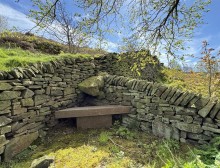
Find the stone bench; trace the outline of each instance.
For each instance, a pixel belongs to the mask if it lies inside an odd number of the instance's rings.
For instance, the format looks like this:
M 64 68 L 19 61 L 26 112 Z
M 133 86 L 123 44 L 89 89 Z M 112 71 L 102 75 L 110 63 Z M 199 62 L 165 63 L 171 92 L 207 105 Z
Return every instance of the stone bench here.
M 55 118 L 59 119 L 64 118 L 76 118 L 77 128 L 81 129 L 92 128 L 101 128 L 108 127 L 112 126 L 112 115 L 119 114 L 125 114 L 130 113 L 130 106 L 112 105 L 109 105 L 105 106 L 93 106 L 81 107 L 77 107 L 60 110 L 55 112 Z

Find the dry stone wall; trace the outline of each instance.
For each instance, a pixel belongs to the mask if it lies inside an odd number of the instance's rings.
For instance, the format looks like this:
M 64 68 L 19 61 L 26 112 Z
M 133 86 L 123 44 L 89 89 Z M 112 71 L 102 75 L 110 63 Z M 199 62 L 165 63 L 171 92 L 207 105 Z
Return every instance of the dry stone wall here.
M 190 142 L 207 143 L 214 137 L 220 135 L 220 104 L 192 93 L 184 92 L 179 91 L 173 88 L 169 88 L 160 84 L 129 78 L 135 76 L 130 70 L 129 64 L 126 63 L 124 68 L 120 69 L 121 62 L 115 66 L 113 64 L 118 62 L 118 58 L 110 54 L 93 59 L 89 58 L 67 58 L 46 63 L 39 63 L 33 64 L 26 68 L 16 68 L 9 72 L 0 72 L 0 159 L 7 161 L 27 147 L 36 139 L 40 136 L 44 136 L 49 127 L 53 126 L 58 122 L 54 117 L 54 111 L 64 108 L 83 105 L 83 103 L 87 102 L 86 95 L 79 91 L 78 84 L 101 71 L 106 71 L 112 74 L 104 77 L 105 83 L 103 93 L 96 98 L 93 105 L 114 104 L 131 105 L 132 109 L 131 114 L 123 118 L 123 124 L 133 127 L 137 127 L 142 130 L 147 132 L 151 132 L 158 136 L 169 138 L 174 138 L 183 142 Z M 150 73 L 157 68 L 149 66 L 148 76 L 144 76 L 143 78 L 151 81 L 157 77 Z M 120 74 L 128 77 L 115 76 Z M 148 78 L 151 74 L 154 78 Z
M 68 58 L 61 60 L 53 61 L 46 63 L 38 63 L 26 68 L 17 68 L 9 72 L 0 72 L 0 151 L 1 159 L 7 161 L 27 147 L 38 137 L 44 135 L 46 130 L 57 123 L 57 122 L 54 118 L 53 112 L 57 109 L 72 106 L 77 106 L 84 99 L 81 93 L 77 88 L 78 83 L 89 77 L 94 75 L 95 71 L 95 67 L 92 59 L 73 59 Z
M 220 135 L 220 104 L 217 102 L 189 92 L 182 92 L 174 88 L 167 87 L 158 83 L 149 82 L 142 80 L 132 79 L 120 76 L 114 76 L 110 75 L 105 78 L 104 97 L 99 97 L 96 99 L 90 99 L 91 103 L 96 104 L 119 104 L 132 106 L 131 114 L 123 118 L 123 123 L 127 126 L 140 128 L 143 131 L 148 132 L 160 137 L 171 138 L 184 142 L 189 142 L 202 144 L 207 143 L 214 137 Z

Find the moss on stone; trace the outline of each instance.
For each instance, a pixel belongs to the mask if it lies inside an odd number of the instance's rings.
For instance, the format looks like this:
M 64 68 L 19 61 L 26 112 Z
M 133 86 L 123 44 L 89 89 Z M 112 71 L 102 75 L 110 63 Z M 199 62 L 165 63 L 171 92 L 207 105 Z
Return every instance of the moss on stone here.
M 89 78 L 80 83 L 78 86 L 81 91 L 92 96 L 99 96 L 101 91 L 104 86 L 104 77 L 102 76 L 93 76 Z

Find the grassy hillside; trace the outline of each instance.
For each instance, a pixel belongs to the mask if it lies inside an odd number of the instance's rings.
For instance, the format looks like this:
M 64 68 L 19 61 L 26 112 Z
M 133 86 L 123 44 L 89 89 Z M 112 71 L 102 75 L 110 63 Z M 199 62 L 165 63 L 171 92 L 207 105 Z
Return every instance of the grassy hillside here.
M 78 49 L 78 53 L 76 54 L 72 54 L 67 52 L 67 46 L 64 45 L 54 41 L 41 37 L 36 36 L 32 34 L 24 34 L 17 32 L 2 32 L 4 33 L 0 33 L 0 70 L 7 71 L 8 71 L 16 67 L 22 67 L 26 66 L 31 63 L 42 62 L 46 62 L 55 59 L 57 59 L 65 57 L 82 57 L 95 56 L 107 53 L 107 52 L 98 49 L 94 49 L 87 47 L 82 47 Z
M 38 52 L 32 52 L 27 50 L 23 50 L 20 48 L 15 48 L 9 49 L 1 47 L 0 48 L 0 70 L 7 71 L 8 71 L 16 67 L 22 67 L 26 66 L 31 63 L 42 62 L 46 62 L 52 60 L 61 58 L 66 57 L 88 57 L 91 55 L 87 54 L 75 54 L 63 53 L 56 55 L 46 54 Z
M 176 87 L 184 91 L 188 91 L 196 93 L 201 94 L 204 96 L 208 96 L 208 79 L 207 74 L 203 73 L 193 72 L 186 73 L 182 71 L 173 69 L 169 69 L 165 68 L 163 71 L 164 75 L 165 75 L 165 79 L 164 83 L 169 86 Z M 218 89 L 220 85 L 220 82 L 217 77 L 215 81 L 213 81 L 212 86 L 213 95 L 211 96 L 215 97 L 220 98 L 220 90 Z
M 7 32 L 0 33 L 0 45 L 1 47 L 12 48 L 16 48 L 18 47 L 24 50 L 28 50 L 34 52 L 40 52 L 48 54 L 52 54 L 56 55 L 61 53 L 62 52 L 68 53 L 68 48 L 67 46 L 56 41 L 37 36 L 33 34 L 28 33 L 24 34 L 19 32 L 13 32 L 5 31 Z M 106 54 L 107 52 L 103 50 L 90 48 L 88 47 L 81 47 L 77 48 L 77 53 L 88 54 L 88 53 L 92 55 L 101 54 Z

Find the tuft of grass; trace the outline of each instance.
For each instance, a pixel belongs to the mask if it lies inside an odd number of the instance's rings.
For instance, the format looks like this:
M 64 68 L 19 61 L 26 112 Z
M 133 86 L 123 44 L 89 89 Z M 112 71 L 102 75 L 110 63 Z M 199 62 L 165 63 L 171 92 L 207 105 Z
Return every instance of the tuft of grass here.
M 99 139 L 98 140 L 101 146 L 102 145 L 106 145 L 108 143 L 109 137 L 109 133 L 107 132 L 101 132 L 100 136 L 99 134 Z

